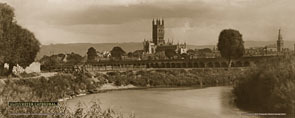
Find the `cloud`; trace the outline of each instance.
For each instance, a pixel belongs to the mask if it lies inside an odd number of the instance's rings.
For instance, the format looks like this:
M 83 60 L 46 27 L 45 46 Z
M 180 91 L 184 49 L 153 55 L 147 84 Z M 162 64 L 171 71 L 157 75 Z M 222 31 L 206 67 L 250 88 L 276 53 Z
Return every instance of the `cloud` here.
M 194 44 L 216 44 L 219 33 L 222 29 L 232 28 L 237 29 L 243 34 L 244 40 L 276 40 L 278 28 L 282 28 L 285 39 L 290 40 L 295 38 L 292 34 L 295 29 L 295 24 L 294 22 L 295 16 L 291 15 L 295 13 L 294 0 L 160 0 L 77 0 L 0 0 L 3 2 L 7 2 L 15 8 L 17 22 L 35 33 L 38 39 L 44 44 L 54 43 L 95 42 L 141 42 L 144 38 L 151 39 L 151 22 L 153 18 L 164 18 L 166 31 L 165 37 L 183 42 Z
M 139 20 L 157 18 L 190 18 L 195 17 L 202 18 L 207 15 L 211 11 L 208 6 L 204 5 L 203 3 L 198 1 L 194 1 L 189 4 L 178 4 L 166 2 L 158 2 L 144 3 L 146 4 L 140 3 L 136 4 L 120 5 L 122 4 L 116 5 L 100 5 L 102 4 L 87 5 L 83 7 L 77 7 L 80 9 L 61 9 L 49 10 L 53 13 L 45 14 L 41 14 L 40 19 L 50 24 L 67 25 L 71 25 L 94 24 L 120 24 L 128 22 L 131 22 Z

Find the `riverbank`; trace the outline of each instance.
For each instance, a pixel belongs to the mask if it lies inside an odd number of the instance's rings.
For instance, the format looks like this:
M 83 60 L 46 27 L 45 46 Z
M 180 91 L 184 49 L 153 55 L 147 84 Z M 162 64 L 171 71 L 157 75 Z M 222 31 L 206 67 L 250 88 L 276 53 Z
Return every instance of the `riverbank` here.
M 153 87 L 191 87 L 210 86 L 233 85 L 237 76 L 238 76 L 244 72 L 243 70 L 231 70 L 221 69 L 185 70 L 179 69 L 181 70 L 154 70 L 142 71 L 108 72 L 104 74 L 100 73 L 72 73 L 74 74 L 57 73 L 56 75 L 47 77 L 34 77 L 28 78 L 8 79 L 2 80 L 5 82 L 1 82 L 0 90 L 1 98 L 2 103 L 0 107 L 2 111 L 6 111 L 7 114 L 9 110 L 10 111 L 20 111 L 24 110 L 12 108 L 13 110 L 5 108 L 9 107 L 5 103 L 12 101 L 62 101 L 70 99 L 78 96 L 82 96 L 88 94 L 109 91 L 116 90 L 137 89 Z M 31 109 L 33 111 L 37 109 Z
M 237 106 L 245 110 L 257 113 L 287 113 L 290 117 L 294 117 L 295 109 L 295 67 L 295 56 L 289 56 L 283 57 L 262 61 L 257 67 L 250 70 L 244 76 L 240 76 L 239 79 L 240 81 L 234 87 L 233 93 L 235 98 L 235 102 Z
M 121 71 L 108 72 L 105 74 L 103 74 L 109 82 L 113 83 L 118 86 L 131 84 L 135 86 L 146 86 L 159 87 L 157 86 L 164 87 L 175 87 L 180 86 L 178 87 L 203 86 L 210 86 L 229 85 L 233 85 L 236 80 L 236 78 L 242 75 L 247 70 L 239 69 L 229 69 L 231 70 L 223 69 L 212 69 L 208 68 L 206 69 L 194 69 L 188 70 L 184 69 L 172 70 L 159 70 L 129 71 L 119 72 Z
M 137 87 L 132 85 L 122 86 L 116 86 L 112 83 L 105 83 L 107 84 L 103 84 L 99 89 L 97 89 L 94 91 L 83 93 L 79 93 L 79 94 L 68 97 L 58 99 L 59 102 L 62 102 L 67 100 L 72 99 L 76 97 L 84 96 L 90 94 L 101 93 L 111 91 L 125 90 L 136 89 L 145 89 L 148 87 Z
M 12 94 L 18 93 L 29 92 L 28 96 L 35 96 L 40 100 L 57 100 L 63 98 L 68 98 L 83 94 L 91 93 L 95 93 L 103 91 L 113 90 L 120 89 L 141 88 L 154 87 L 179 87 L 210 86 L 214 86 L 233 85 L 238 77 L 243 74 L 244 70 L 209 69 L 197 70 L 187 70 L 181 69 L 179 70 L 158 70 L 136 71 L 131 71 L 119 72 L 115 71 L 111 72 L 108 72 L 104 74 L 100 73 L 79 73 L 69 74 L 57 73 L 57 74 L 45 77 L 44 76 L 38 77 L 25 78 L 11 79 L 6 79 L 1 82 L 0 90 L 1 95 L 5 95 L 9 97 L 14 95 Z M 57 94 L 56 91 L 60 91 Z
M 81 102 L 85 104 L 84 107 L 88 108 L 87 104 L 90 104 L 93 99 L 98 98 L 101 103 L 102 110 L 110 107 L 127 115 L 132 112 L 139 118 L 234 118 L 241 117 L 242 112 L 232 104 L 232 96 L 231 94 L 232 86 L 221 86 L 219 87 L 212 87 L 198 88 L 194 87 L 160 88 L 153 88 L 130 90 L 125 90 L 113 91 L 104 93 L 92 94 L 75 98 L 67 101 L 67 105 L 71 108 L 76 108 L 76 103 Z
M 105 81 L 98 78 L 94 78 L 88 73 L 81 74 L 83 73 L 67 74 L 59 73 L 55 75 L 48 77 L 42 77 L 22 78 L 12 79 L 10 78 L 1 80 L 0 93 L 0 117 L 11 117 L 10 113 L 11 114 L 16 113 L 49 113 L 53 115 L 46 115 L 38 116 L 40 115 L 33 116 L 29 115 L 13 116 L 13 118 L 49 118 L 56 117 L 54 118 L 73 117 L 80 117 L 78 118 L 87 117 L 95 117 L 108 118 L 112 117 L 121 118 L 135 118 L 135 116 L 131 114 L 130 116 L 124 117 L 120 113 L 115 111 L 112 109 L 101 110 L 99 102 L 95 101 L 91 104 L 90 103 L 91 110 L 87 110 L 80 107 L 81 103 L 77 103 L 77 108 L 73 110 L 69 110 L 69 107 L 66 106 L 64 102 L 58 102 L 58 106 L 26 107 L 17 107 L 9 106 L 8 102 L 14 101 L 21 102 L 55 102 L 61 98 L 68 99 L 76 97 L 85 95 L 91 91 L 99 90 L 100 87 L 104 87 L 100 90 L 126 89 L 131 88 L 134 86 L 117 87 L 113 88 L 106 84 L 104 86 Z

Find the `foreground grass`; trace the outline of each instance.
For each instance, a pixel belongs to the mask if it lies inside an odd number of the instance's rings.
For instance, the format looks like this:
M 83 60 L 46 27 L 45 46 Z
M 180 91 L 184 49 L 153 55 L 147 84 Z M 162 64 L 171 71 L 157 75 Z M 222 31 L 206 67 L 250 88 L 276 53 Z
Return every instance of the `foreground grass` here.
M 81 106 L 81 103 L 78 103 L 76 109 L 71 109 L 64 104 L 65 103 L 61 103 L 57 106 L 45 106 L 39 107 L 41 106 L 25 107 L 15 107 L 4 105 L 6 104 L 1 105 L 1 110 L 0 117 L 3 118 L 135 118 L 135 114 L 131 114 L 127 116 L 115 111 L 114 110 L 109 108 L 110 109 L 103 110 L 100 106 L 99 102 L 94 101 L 90 106 L 88 109 L 84 107 Z M 22 114 L 20 113 L 33 114 L 50 114 L 48 115 L 12 115 L 15 114 Z
M 81 93 L 89 91 L 93 91 L 96 87 L 97 88 L 105 82 L 98 80 L 93 79 L 87 74 L 73 74 L 75 75 L 67 74 L 59 74 L 54 76 L 46 78 L 45 77 L 20 79 L 11 80 L 9 79 L 5 81 L 5 86 L 2 87 L 3 91 L 2 89 L 1 95 L 17 101 L 24 99 L 37 99 L 41 101 L 54 101 L 61 98 L 68 97 Z M 19 98 L 19 100 L 14 98 L 20 95 L 24 97 Z
M 47 78 L 41 77 L 40 78 L 24 79 L 6 80 L 5 83 L 1 83 L 0 92 L 0 118 L 124 118 L 123 114 L 116 112 L 112 109 L 102 110 L 100 107 L 99 102 L 94 102 L 90 105 L 90 109 L 85 109 L 79 102 L 77 109 L 72 110 L 65 105 L 62 101 L 59 106 L 50 106 L 18 107 L 8 106 L 8 102 L 41 102 L 56 101 L 61 98 L 68 97 L 76 95 L 80 93 L 84 93 L 89 91 L 93 91 L 101 86 L 105 82 L 97 78 L 93 78 L 88 74 L 73 74 L 75 75 L 67 74 L 59 74 L 52 77 Z M 54 113 L 55 115 L 21 115 L 10 115 L 14 113 Z M 127 117 L 130 118 L 134 118 L 134 114 Z
M 237 106 L 243 109 L 254 112 L 280 113 L 295 114 L 295 60 L 294 62 L 295 56 L 289 57 L 284 57 L 265 61 L 256 67 L 249 71 L 243 76 L 239 77 L 239 81 L 240 80 L 233 90 L 233 94 L 235 95 L 235 102 Z

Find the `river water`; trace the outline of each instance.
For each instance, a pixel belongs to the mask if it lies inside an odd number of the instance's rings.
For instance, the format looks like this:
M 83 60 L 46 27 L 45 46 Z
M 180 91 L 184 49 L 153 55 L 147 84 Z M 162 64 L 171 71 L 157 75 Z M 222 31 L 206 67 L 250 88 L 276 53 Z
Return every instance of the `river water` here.
M 79 101 L 83 103 L 88 104 L 95 99 L 99 99 L 103 108 L 112 108 L 121 113 L 126 114 L 134 113 L 137 118 L 238 118 L 243 117 L 239 114 L 243 113 L 231 103 L 232 99 L 232 95 L 231 93 L 232 87 L 210 87 L 206 88 L 155 88 L 135 90 L 131 90 L 113 91 L 102 93 L 92 94 L 75 98 L 67 101 L 67 105 L 74 109 L 75 106 Z

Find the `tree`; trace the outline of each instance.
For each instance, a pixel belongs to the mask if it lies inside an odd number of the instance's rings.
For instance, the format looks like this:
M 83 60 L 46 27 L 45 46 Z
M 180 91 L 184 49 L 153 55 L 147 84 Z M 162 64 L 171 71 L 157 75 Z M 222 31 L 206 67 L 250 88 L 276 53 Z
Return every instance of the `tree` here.
M 165 59 L 166 55 L 165 56 L 165 51 L 159 51 L 154 54 L 155 59 L 160 60 Z
M 187 53 L 190 55 L 192 55 L 196 53 L 196 51 L 191 49 L 187 50 Z
M 113 47 L 113 49 L 111 51 L 111 56 L 115 58 L 116 59 L 117 59 L 121 60 L 123 55 L 125 54 L 125 52 L 121 47 L 115 46 L 117 47 Z
M 66 61 L 67 59 L 67 64 L 77 65 L 78 64 L 82 62 L 83 57 L 80 55 L 72 52 L 71 54 L 67 54 Z
M 87 52 L 87 62 L 94 62 L 97 56 L 96 49 L 92 47 L 90 47 Z
M 242 38 L 242 36 L 239 31 L 232 29 L 225 29 L 220 33 L 217 47 L 220 52 L 222 57 L 227 59 L 228 61 L 228 67 L 231 67 L 231 63 L 232 59 L 234 59 L 242 57 L 245 51 L 244 46 L 244 42 Z
M 6 48 L 8 41 L 4 39 L 5 35 L 4 35 L 7 31 L 9 29 L 9 25 L 12 24 L 12 23 L 14 16 L 13 8 L 6 4 L 0 3 L 0 70 L 2 75 L 4 73 L 2 73 L 4 69 L 5 60 L 4 59 L 7 52 L 4 49 Z
M 34 61 L 37 54 L 40 49 L 40 43 L 36 38 L 33 33 L 17 24 L 14 20 L 14 13 L 13 8 L 6 4 L 1 4 L 0 2 L 0 15 L 1 13 L 0 22 L 0 27 L 1 25 L 0 32 L 0 56 L 2 60 L 1 67 L 2 70 L 2 66 L 5 62 L 9 64 L 9 68 L 8 73 L 5 74 L 9 75 L 12 74 L 12 70 L 14 66 L 19 65 L 24 68 L 28 66 Z
M 165 49 L 165 56 L 169 58 L 170 59 L 171 59 L 175 56 L 177 55 L 175 51 L 176 50 L 171 49 L 167 49 L 166 51 Z
M 133 56 L 138 58 L 142 56 L 144 52 L 143 50 L 136 50 L 133 52 Z
M 132 52 L 128 52 L 127 56 L 131 58 L 132 56 L 133 58 L 133 53 Z
M 212 53 L 212 50 L 209 48 L 205 48 L 197 50 L 201 53 Z
M 210 53 L 211 55 L 213 51 L 209 48 L 202 48 L 204 49 L 199 49 L 198 51 L 198 55 L 199 57 L 208 58 L 206 57 L 210 56 Z
M 59 55 L 44 56 L 40 59 L 41 67 L 42 70 L 50 70 L 51 67 L 59 66 L 60 65 L 64 64 L 64 63 L 63 59 L 64 60 L 66 56 L 65 54 L 57 54 Z
M 193 58 L 194 55 L 197 54 L 196 50 L 189 49 L 188 51 L 187 49 L 187 53 L 189 57 L 189 58 Z
M 181 58 L 186 59 L 190 59 L 190 55 L 187 54 L 187 53 L 183 53 L 179 56 L 181 56 Z

